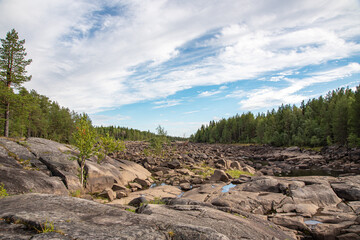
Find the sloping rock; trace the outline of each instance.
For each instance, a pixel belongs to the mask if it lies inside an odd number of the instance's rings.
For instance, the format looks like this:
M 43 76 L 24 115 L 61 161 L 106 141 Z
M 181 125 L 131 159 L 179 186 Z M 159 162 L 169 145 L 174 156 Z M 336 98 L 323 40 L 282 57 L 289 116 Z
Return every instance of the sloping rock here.
M 298 188 L 293 190 L 290 190 L 290 193 L 296 203 L 312 203 L 318 206 L 319 207 L 323 207 L 331 205 L 336 205 L 341 202 L 341 200 L 335 193 L 329 184 L 314 184 L 310 185 L 307 185 L 302 188 Z
M 341 198 L 347 201 L 360 201 L 360 175 L 356 176 L 354 176 L 344 177 L 339 179 L 340 181 L 331 182 L 331 186 L 337 195 Z
M 139 213 L 150 215 L 148 218 L 157 221 L 162 218 L 162 222 L 177 227 L 172 229 L 174 239 L 257 239 L 272 239 L 274 238 L 281 239 L 291 238 L 281 232 L 281 230 L 267 221 L 262 220 L 252 216 L 240 216 L 239 214 L 235 215 L 204 206 L 198 205 L 150 205 L 152 204 L 141 207 Z
M 13 168 L 2 166 L 0 166 L 0 183 L 3 183 L 6 190 L 8 194 L 20 194 L 32 192 L 45 193 L 68 195 L 68 192 L 66 188 L 59 177 L 50 177 L 42 172 L 34 170 L 27 170 L 19 168 Z
M 47 221 L 53 223 L 55 229 L 63 234 L 64 238 L 77 239 L 95 239 L 99 240 L 106 239 L 222 239 L 277 239 L 282 240 L 291 238 L 278 228 L 270 223 L 254 217 L 243 217 L 234 215 L 203 206 L 189 205 L 175 205 L 169 206 L 161 205 L 147 205 L 142 210 L 142 214 L 136 214 L 111 206 L 97 203 L 82 199 L 60 196 L 37 194 L 28 194 L 8 197 L 0 200 L 0 217 L 14 224 L 1 223 L 0 227 L 5 230 L 0 232 L 0 238 L 12 238 L 16 233 L 17 239 L 29 239 L 29 235 L 38 238 L 42 236 L 33 231 L 16 231 L 10 235 L 8 230 L 17 225 L 26 225 L 30 228 L 43 224 Z
M 26 142 L 28 145 L 31 152 L 35 154 L 44 165 L 50 170 L 52 175 L 60 177 L 66 186 L 70 191 L 74 191 L 82 189 L 82 187 L 77 176 L 79 167 L 79 165 L 74 158 L 75 151 L 68 146 L 50 140 L 39 138 L 29 138 Z

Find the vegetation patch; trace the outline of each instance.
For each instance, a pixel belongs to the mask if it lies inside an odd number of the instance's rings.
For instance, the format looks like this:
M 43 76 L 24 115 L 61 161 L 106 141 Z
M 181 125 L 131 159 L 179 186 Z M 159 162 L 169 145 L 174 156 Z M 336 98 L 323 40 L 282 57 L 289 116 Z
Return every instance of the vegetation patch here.
M 8 196 L 7 190 L 5 188 L 3 183 L 1 183 L 0 186 L 0 199 L 1 199 Z
M 127 208 L 124 210 L 134 213 L 136 213 L 136 209 Z
M 167 203 L 165 201 L 158 197 L 153 198 L 155 199 L 149 201 L 149 204 L 161 204 L 165 205 Z
M 215 169 L 208 166 L 209 165 L 203 164 L 201 168 L 199 169 L 191 169 L 195 174 L 199 175 L 203 178 L 205 178 L 209 177 L 214 174 Z
M 72 197 L 77 197 L 78 199 L 81 195 L 81 190 L 74 190 L 76 191 L 72 191 L 71 194 Z
M 53 222 L 48 222 L 47 219 L 44 223 L 40 224 L 39 225 L 38 227 L 34 227 L 34 228 L 38 233 L 42 233 L 55 232 L 63 235 L 64 233 L 60 230 L 55 229 L 54 224 Z
M 238 178 L 242 175 L 247 175 L 251 176 L 255 175 L 249 172 L 238 170 L 228 169 L 230 170 L 226 170 L 226 173 L 230 175 L 233 178 Z

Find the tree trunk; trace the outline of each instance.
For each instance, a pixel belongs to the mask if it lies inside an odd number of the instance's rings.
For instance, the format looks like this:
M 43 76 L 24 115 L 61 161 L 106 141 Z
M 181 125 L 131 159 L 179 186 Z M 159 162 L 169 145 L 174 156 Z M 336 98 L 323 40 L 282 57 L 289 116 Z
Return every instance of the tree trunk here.
M 5 137 L 9 137 L 9 125 L 10 109 L 10 104 L 8 101 L 6 104 L 5 119 L 4 134 Z
M 80 174 L 81 186 L 84 187 L 84 171 L 85 159 L 82 159 L 81 162 L 81 173 Z

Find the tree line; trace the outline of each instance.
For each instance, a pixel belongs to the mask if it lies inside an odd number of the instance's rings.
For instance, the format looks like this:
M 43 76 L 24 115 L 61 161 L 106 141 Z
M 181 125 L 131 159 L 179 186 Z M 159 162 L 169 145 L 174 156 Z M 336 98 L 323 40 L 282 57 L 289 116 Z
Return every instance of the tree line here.
M 310 146 L 314 147 L 338 144 L 349 146 L 360 146 L 360 84 L 354 91 L 348 88 L 342 88 L 329 92 L 325 97 L 321 96 L 310 100 L 306 103 L 303 101 L 300 106 L 282 105 L 276 110 L 269 111 L 255 115 L 249 112 L 215 122 L 211 120 L 208 125 L 202 126 L 195 134 L 191 136 L 191 140 L 195 142 L 212 143 L 247 143 L 270 144 L 276 146 Z
M 40 137 L 47 138 L 62 142 L 69 142 L 73 131 L 75 122 L 80 116 L 67 108 L 60 107 L 58 103 L 50 100 L 45 96 L 39 94 L 34 90 L 29 91 L 21 85 L 31 80 L 31 76 L 28 76 L 25 68 L 33 61 L 25 58 L 27 54 L 24 45 L 26 40 L 20 40 L 17 32 L 13 29 L 7 33 L 5 40 L 1 38 L 0 57 L 0 112 L 4 114 L 0 116 L 0 124 L 4 127 L 0 129 L 0 134 L 6 137 Z
M 181 137 L 171 136 L 167 135 L 166 131 L 159 125 L 156 129 L 157 133 L 153 133 L 148 130 L 149 131 L 143 131 L 135 129 L 125 127 L 115 126 L 96 126 L 95 128 L 98 134 L 104 135 L 108 134 L 112 137 L 118 140 L 137 141 L 150 141 L 150 140 L 160 136 L 166 135 L 166 138 L 170 141 L 181 141 L 188 140 L 187 138 Z M 160 129 L 161 131 L 158 130 Z

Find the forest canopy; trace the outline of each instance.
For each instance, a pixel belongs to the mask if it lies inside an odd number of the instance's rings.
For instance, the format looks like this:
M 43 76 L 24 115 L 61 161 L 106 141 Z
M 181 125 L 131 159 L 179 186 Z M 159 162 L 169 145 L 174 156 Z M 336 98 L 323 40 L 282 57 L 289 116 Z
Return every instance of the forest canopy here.
M 191 140 L 196 142 L 211 143 L 247 143 L 270 144 L 276 146 L 323 146 L 335 144 L 339 144 L 349 146 L 360 146 L 360 84 L 355 91 L 348 88 L 341 88 L 328 93 L 325 97 L 321 96 L 310 100 L 306 103 L 303 101 L 299 107 L 288 105 L 281 105 L 277 110 L 273 109 L 266 113 L 260 113 L 255 116 L 250 112 L 225 119 L 216 122 L 212 121 L 206 126 L 203 125 L 195 134 L 191 136 Z

